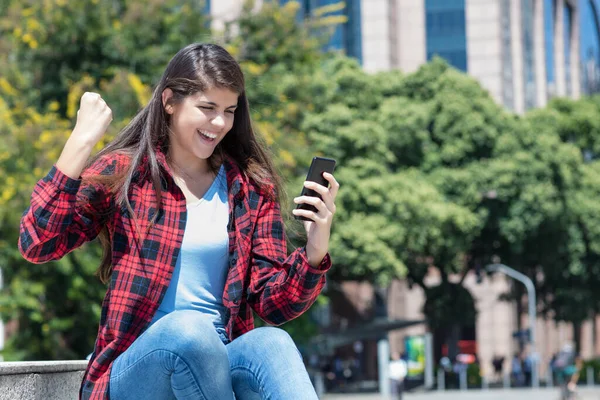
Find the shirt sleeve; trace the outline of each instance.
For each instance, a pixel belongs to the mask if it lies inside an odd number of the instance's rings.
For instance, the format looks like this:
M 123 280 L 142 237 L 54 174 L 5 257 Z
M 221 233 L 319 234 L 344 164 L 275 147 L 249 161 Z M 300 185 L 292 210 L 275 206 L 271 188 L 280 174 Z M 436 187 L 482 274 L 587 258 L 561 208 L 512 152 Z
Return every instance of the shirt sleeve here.
M 252 240 L 251 257 L 251 277 L 248 292 L 248 301 L 258 316 L 270 324 L 279 325 L 297 317 L 309 309 L 320 293 L 325 283 L 325 275 L 332 265 L 329 254 L 325 256 L 320 265 L 315 268 L 309 264 L 304 247 L 297 249 L 286 257 L 286 241 L 283 222 L 280 213 L 279 203 L 273 200 L 265 200 L 260 209 Z
M 42 263 L 58 259 L 96 237 L 103 227 L 112 208 L 113 198 L 102 184 L 91 183 L 82 185 L 82 179 L 72 179 L 53 166 L 49 173 L 36 184 L 31 197 L 30 205 L 23 214 L 20 225 L 19 249 L 24 258 L 33 263 Z M 106 174 L 106 170 L 112 170 L 106 161 L 100 159 L 84 172 L 88 174 Z

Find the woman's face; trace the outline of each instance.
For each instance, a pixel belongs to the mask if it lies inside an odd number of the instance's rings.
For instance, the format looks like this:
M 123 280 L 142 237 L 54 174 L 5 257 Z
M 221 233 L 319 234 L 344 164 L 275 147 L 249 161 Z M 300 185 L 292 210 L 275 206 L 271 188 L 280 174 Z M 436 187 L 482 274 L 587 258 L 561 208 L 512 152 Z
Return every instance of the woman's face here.
M 214 88 L 185 97 L 179 104 L 165 106 L 166 112 L 171 115 L 170 122 L 171 135 L 170 140 L 170 151 L 176 160 L 194 162 L 193 158 L 205 160 L 209 158 L 218 144 L 232 128 L 234 121 L 234 112 L 237 106 L 238 94 L 228 89 Z M 166 89 L 163 95 L 163 105 L 170 94 L 170 89 Z

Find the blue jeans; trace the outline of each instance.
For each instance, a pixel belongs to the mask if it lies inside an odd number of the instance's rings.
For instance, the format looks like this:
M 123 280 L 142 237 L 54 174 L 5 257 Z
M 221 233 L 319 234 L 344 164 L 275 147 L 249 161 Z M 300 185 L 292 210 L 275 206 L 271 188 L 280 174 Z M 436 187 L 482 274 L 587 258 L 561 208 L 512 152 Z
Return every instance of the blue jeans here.
M 122 354 L 113 363 L 110 380 L 110 398 L 114 400 L 131 399 L 161 399 L 238 400 L 278 399 L 293 400 L 316 400 L 317 397 L 299 353 L 293 341 L 285 331 L 272 327 L 257 328 L 230 342 L 221 328 L 218 332 L 211 320 L 197 311 L 175 311 L 163 317 L 152 325 Z

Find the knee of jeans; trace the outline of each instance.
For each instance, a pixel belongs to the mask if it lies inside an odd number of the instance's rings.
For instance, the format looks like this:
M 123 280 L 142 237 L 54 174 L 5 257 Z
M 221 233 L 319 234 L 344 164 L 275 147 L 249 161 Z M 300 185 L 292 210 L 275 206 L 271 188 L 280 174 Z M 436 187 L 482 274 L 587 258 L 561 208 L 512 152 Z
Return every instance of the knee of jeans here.
M 182 357 L 190 356 L 194 357 L 200 354 L 204 356 L 227 358 L 227 350 L 220 339 L 212 322 L 209 318 L 196 311 L 175 311 L 164 317 L 161 334 L 165 348 Z
M 296 345 L 290 335 L 285 330 L 275 327 L 263 327 L 255 329 L 255 333 L 261 337 L 258 341 L 259 346 L 264 347 L 264 351 L 281 354 L 292 352 L 297 353 L 298 351 Z

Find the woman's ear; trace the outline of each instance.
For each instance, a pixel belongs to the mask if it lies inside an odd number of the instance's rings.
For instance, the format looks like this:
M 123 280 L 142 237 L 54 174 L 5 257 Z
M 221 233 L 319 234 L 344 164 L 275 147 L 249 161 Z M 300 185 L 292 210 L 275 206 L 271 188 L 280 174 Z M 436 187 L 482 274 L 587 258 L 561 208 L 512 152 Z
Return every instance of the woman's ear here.
M 162 95 L 162 103 L 165 110 L 168 114 L 172 114 L 173 112 L 173 107 L 170 103 L 170 99 L 171 100 L 173 96 L 173 91 L 169 88 L 167 88 L 163 90 Z

